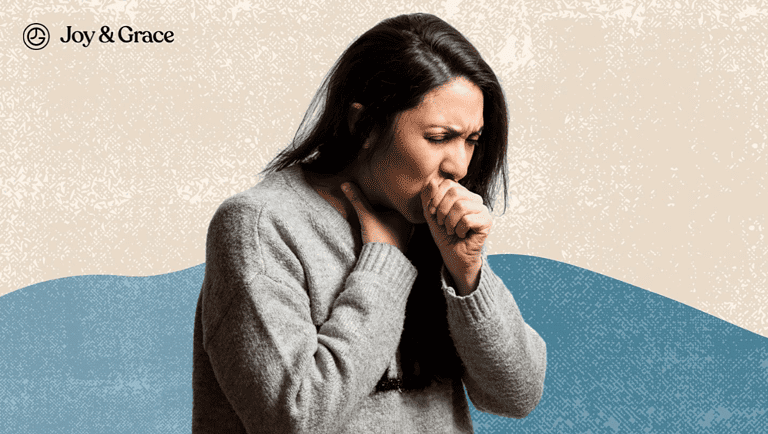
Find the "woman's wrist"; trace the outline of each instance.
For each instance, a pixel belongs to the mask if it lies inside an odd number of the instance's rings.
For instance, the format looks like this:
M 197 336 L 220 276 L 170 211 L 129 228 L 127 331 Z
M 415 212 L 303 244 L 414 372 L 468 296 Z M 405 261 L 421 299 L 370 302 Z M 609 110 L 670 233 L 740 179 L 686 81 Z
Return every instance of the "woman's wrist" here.
M 480 271 L 482 267 L 482 259 L 480 262 L 476 264 L 456 270 L 451 269 L 451 267 L 446 266 L 453 280 L 457 294 L 460 296 L 468 296 L 479 286 L 480 276 Z

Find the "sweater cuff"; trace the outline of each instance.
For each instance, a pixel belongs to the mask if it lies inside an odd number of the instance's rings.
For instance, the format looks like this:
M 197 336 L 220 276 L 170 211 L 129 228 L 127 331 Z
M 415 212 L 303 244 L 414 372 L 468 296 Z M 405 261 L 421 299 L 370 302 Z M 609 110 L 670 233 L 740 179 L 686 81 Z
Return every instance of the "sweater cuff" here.
M 366 243 L 363 246 L 354 271 L 359 272 L 377 274 L 379 280 L 383 285 L 392 287 L 402 292 L 402 296 L 406 296 L 415 281 L 417 274 L 417 270 L 402 252 L 398 248 L 386 243 Z
M 441 274 L 442 285 L 446 300 L 449 317 L 460 319 L 463 323 L 476 323 L 481 322 L 498 314 L 498 287 L 501 283 L 502 288 L 506 289 L 487 264 L 487 258 L 483 258 L 478 286 L 473 292 L 466 296 L 461 296 L 457 294 L 453 286 L 453 280 L 444 265 Z

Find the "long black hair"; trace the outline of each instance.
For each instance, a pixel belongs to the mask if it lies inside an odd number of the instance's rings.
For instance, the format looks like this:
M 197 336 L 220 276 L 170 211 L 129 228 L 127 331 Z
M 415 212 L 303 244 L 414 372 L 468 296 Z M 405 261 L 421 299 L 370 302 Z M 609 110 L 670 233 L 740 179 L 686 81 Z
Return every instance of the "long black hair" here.
M 365 141 L 371 139 L 371 150 L 384 149 L 392 143 L 398 114 L 417 106 L 428 92 L 456 77 L 464 77 L 482 90 L 484 129 L 469 165 L 467 173 L 460 183 L 483 198 L 485 205 L 492 208 L 497 193 L 501 190 L 503 203 L 506 207 L 507 186 L 506 157 L 508 126 L 508 112 L 503 92 L 497 77 L 472 44 L 452 26 L 434 15 L 418 13 L 386 19 L 367 31 L 350 45 L 333 66 L 311 103 L 290 147 L 279 154 L 266 168 L 266 172 L 278 171 L 297 164 L 314 173 L 331 174 L 342 172 L 355 162 Z M 400 357 L 403 376 L 401 386 L 409 389 L 427 387 L 434 379 L 451 378 L 461 375 L 462 367 L 448 329 L 445 298 L 440 287 L 442 259 L 426 225 L 419 225 L 412 238 L 406 254 L 419 271 L 407 303 L 404 329 L 400 344 Z M 363 107 L 350 129 L 350 113 L 354 102 Z M 386 383 L 386 372 L 379 386 Z

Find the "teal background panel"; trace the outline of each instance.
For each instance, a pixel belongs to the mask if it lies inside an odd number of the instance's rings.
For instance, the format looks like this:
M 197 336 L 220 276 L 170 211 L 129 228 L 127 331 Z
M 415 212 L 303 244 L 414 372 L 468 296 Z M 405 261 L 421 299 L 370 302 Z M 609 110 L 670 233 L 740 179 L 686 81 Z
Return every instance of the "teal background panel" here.
M 754 433 L 767 432 L 768 418 L 768 339 L 665 297 L 585 269 L 542 258 L 517 255 L 492 255 L 488 261 L 515 297 L 526 320 L 547 342 L 548 364 L 544 395 L 537 408 L 525 419 L 516 420 L 485 414 L 471 408 L 476 433 Z M 189 433 L 191 429 L 191 405 L 192 338 L 195 306 L 204 274 L 204 264 L 178 272 L 148 277 L 102 276 L 79 276 L 43 282 L 0 297 L 0 417 L 6 433 Z

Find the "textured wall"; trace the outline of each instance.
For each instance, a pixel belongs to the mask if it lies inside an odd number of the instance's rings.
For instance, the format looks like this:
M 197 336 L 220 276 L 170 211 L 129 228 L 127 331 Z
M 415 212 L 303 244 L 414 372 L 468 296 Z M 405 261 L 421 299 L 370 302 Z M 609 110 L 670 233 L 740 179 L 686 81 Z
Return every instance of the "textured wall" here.
M 760 2 L 675 1 L 397 2 L 302 2 L 285 8 L 275 1 L 93 1 L 6 2 L 0 10 L 0 237 L 0 295 L 48 279 L 85 274 L 152 275 L 186 268 L 204 262 L 205 230 L 212 214 L 223 199 L 254 184 L 267 160 L 288 143 L 323 75 L 352 39 L 382 19 L 402 12 L 427 11 L 445 18 L 472 40 L 500 77 L 511 107 L 510 208 L 495 222 L 490 253 L 516 253 L 551 258 L 593 270 L 680 301 L 768 337 L 768 252 L 766 210 L 768 7 Z M 137 30 L 173 30 L 172 44 L 99 43 L 102 25 L 114 31 L 126 24 Z M 46 49 L 31 51 L 21 40 L 26 25 L 35 22 L 46 24 L 52 37 Z M 97 32 L 90 46 L 61 42 L 68 28 Z

